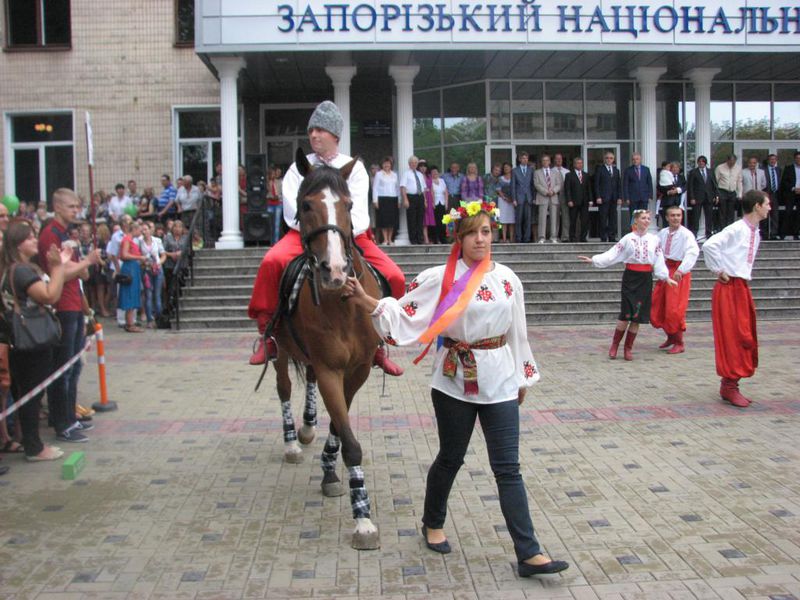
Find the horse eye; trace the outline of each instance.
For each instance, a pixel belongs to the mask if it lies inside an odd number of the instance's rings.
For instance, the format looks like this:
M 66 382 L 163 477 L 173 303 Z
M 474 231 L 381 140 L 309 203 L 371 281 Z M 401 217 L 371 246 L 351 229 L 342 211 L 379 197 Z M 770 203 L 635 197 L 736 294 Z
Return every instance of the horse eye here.
M 311 210 L 311 204 L 307 201 L 303 201 L 301 205 L 301 210 L 306 211 L 306 212 Z

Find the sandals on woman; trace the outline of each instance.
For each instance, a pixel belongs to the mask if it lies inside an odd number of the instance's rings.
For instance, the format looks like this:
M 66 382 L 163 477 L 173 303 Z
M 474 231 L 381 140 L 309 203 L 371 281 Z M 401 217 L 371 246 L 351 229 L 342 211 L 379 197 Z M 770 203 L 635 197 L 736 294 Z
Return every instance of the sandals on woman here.
M 124 328 L 125 331 L 131 333 L 140 333 L 144 331 L 143 329 L 135 325 L 126 325 Z
M 8 440 L 0 449 L 0 453 L 8 453 L 12 454 L 19 453 L 23 453 L 24 449 L 22 445 L 17 442 L 13 440 Z
M 30 462 L 36 462 L 49 461 L 56 460 L 60 458 L 64 455 L 63 451 L 56 447 L 50 446 L 44 448 L 39 454 L 32 456 L 26 456 L 26 459 Z

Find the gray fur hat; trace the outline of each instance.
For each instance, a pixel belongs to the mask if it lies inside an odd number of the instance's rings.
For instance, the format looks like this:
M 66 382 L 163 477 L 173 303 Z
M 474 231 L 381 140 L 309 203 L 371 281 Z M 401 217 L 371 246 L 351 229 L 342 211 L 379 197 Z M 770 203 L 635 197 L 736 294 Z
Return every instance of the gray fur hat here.
M 331 133 L 340 140 L 344 123 L 343 118 L 339 109 L 333 102 L 326 100 L 318 105 L 312 114 L 309 120 L 307 130 L 309 131 L 314 128 L 322 129 Z

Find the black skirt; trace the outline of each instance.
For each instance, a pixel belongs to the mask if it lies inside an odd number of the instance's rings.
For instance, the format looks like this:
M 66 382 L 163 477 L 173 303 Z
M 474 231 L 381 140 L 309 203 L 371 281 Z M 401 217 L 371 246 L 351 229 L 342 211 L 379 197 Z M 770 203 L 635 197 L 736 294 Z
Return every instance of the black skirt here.
M 625 269 L 622 280 L 620 313 L 618 319 L 622 321 L 629 321 L 635 323 L 648 324 L 650 320 L 650 315 L 652 291 L 652 271 L 637 271 Z
M 390 197 L 380 196 L 378 199 L 378 210 L 376 218 L 376 222 L 377 227 L 387 229 L 392 228 L 399 229 L 399 216 L 398 197 L 394 196 Z

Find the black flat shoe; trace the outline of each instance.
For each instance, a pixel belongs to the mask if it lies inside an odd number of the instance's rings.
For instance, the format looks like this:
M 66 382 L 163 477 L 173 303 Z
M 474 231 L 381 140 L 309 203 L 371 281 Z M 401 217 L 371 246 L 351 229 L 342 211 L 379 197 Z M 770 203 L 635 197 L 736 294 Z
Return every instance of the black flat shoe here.
M 524 562 L 518 563 L 518 572 L 519 576 L 524 578 L 536 575 L 542 575 L 559 573 L 569 568 L 569 564 L 565 561 L 555 560 L 551 560 L 550 562 L 540 565 L 534 565 Z
M 436 543 L 432 543 L 428 541 L 427 534 L 427 528 L 424 524 L 422 527 L 422 533 L 426 546 L 431 550 L 443 554 L 449 554 L 452 550 L 448 540 L 443 541 L 445 542 Z

